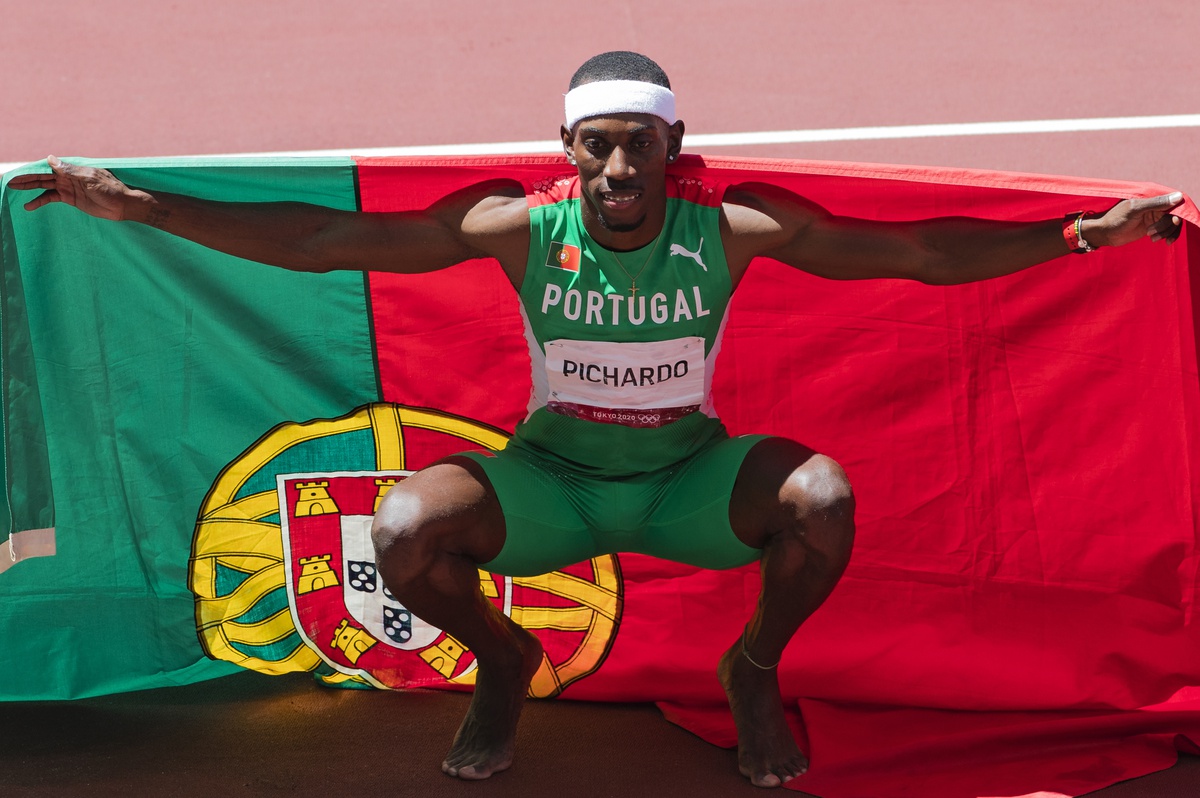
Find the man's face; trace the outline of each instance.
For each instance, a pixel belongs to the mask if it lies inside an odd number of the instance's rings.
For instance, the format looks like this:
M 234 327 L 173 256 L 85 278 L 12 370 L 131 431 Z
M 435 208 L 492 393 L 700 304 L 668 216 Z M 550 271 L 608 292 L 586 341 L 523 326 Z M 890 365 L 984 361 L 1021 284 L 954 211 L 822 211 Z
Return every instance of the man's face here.
M 587 118 L 577 124 L 573 133 L 563 128 L 562 135 L 567 158 L 578 168 L 581 180 L 584 220 L 590 232 L 597 233 L 596 226 L 621 238 L 633 238 L 627 234 L 642 233 L 635 238 L 652 238 L 659 232 L 665 215 L 665 173 L 668 155 L 678 154 L 682 136 L 682 122 L 668 126 L 664 120 L 649 114 L 617 114 L 609 116 Z

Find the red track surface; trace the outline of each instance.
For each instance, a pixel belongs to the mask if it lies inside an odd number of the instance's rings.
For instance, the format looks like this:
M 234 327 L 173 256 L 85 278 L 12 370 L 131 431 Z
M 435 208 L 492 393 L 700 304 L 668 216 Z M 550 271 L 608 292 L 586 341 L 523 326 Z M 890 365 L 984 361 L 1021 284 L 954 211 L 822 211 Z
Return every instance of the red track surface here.
M 567 78 L 583 59 L 604 49 L 639 49 L 664 64 L 680 97 L 680 112 L 693 133 L 1200 113 L 1199 3 L 1052 3 L 1024 0 L 990 4 L 869 0 L 855 4 L 773 0 L 740 5 L 710 0 L 570 5 L 540 0 L 508 3 L 450 0 L 440 3 L 210 0 L 204 4 L 8 0 L 0 16 L 7 40 L 0 56 L 5 112 L 0 131 L 0 162 L 36 160 L 48 153 L 105 157 L 381 147 L 549 139 L 556 133 Z M 1200 193 L 1199 129 L 1184 128 L 1141 132 L 1063 133 L 719 148 L 712 153 L 961 166 L 1152 181 Z

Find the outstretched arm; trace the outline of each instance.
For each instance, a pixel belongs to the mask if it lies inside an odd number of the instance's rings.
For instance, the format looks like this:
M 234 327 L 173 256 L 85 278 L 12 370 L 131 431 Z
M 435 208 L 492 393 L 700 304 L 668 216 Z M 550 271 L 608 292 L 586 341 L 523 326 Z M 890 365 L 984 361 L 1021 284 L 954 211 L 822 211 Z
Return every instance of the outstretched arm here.
M 753 257 L 767 256 L 820 276 L 837 279 L 901 278 L 942 285 L 965 283 L 1005 275 L 1069 253 L 1061 218 L 1033 223 L 993 221 L 955 217 L 913 222 L 875 222 L 834 216 L 790 193 L 776 187 L 758 185 L 741 187 L 727 195 L 727 253 L 736 280 Z M 1174 240 L 1179 231 L 1179 219 L 1167 212 L 1182 201 L 1182 194 L 1176 193 L 1147 199 L 1124 200 L 1099 217 L 1082 221 L 1082 237 L 1092 247 L 1123 245 L 1147 235 L 1154 239 Z
M 476 186 L 446 198 L 425 211 L 394 213 L 358 213 L 299 203 L 236 203 L 216 202 L 160 192 L 152 193 L 127 186 L 106 170 L 69 164 L 50 156 L 51 173 L 23 175 L 10 179 L 9 188 L 43 191 L 24 206 L 31 211 L 53 202 L 64 202 L 98 218 L 143 223 L 228 254 L 297 271 L 320 272 L 343 269 L 412 273 L 437 270 L 471 258 L 497 257 L 512 279 L 518 281 L 528 246 L 528 225 L 523 194 L 519 187 L 495 183 Z

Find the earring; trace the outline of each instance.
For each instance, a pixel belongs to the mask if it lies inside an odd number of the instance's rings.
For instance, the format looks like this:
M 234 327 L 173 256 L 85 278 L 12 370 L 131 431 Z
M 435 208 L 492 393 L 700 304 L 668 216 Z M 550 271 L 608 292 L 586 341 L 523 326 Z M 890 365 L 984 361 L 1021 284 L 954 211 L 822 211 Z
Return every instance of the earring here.
M 673 162 L 675 161 L 677 156 L 674 154 L 668 155 L 668 159 L 667 157 L 668 162 Z

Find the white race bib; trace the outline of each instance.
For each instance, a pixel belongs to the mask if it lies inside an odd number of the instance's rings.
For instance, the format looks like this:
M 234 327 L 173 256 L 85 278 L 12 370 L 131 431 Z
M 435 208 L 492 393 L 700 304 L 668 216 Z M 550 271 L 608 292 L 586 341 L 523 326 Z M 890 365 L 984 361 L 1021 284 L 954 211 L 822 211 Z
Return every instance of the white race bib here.
M 548 341 L 545 348 L 548 387 L 547 408 L 553 412 L 594 421 L 640 427 L 661 426 L 698 410 L 704 399 L 705 377 L 704 338 L 693 336 L 673 340 L 649 342 L 615 342 L 559 340 Z

